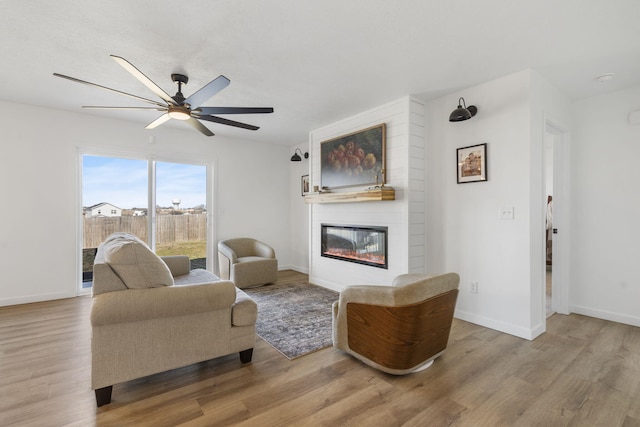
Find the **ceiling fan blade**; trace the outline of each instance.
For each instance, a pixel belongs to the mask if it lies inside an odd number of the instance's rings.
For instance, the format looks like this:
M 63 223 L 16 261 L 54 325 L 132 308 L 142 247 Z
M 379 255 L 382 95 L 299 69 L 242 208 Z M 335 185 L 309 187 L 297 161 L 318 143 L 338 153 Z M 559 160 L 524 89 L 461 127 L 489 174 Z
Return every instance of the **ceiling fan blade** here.
M 225 125 L 242 128 L 250 130 L 258 130 L 259 127 L 243 123 L 222 118 L 208 115 L 198 116 L 198 119 L 200 119 Z
M 212 115 L 215 114 L 248 114 L 269 113 L 273 113 L 274 109 L 270 107 L 201 107 L 194 111 L 195 113 Z
M 169 120 L 171 118 L 168 113 L 165 113 L 146 126 L 145 129 L 153 129 Z
M 207 84 L 187 98 L 185 101 L 186 104 L 189 104 L 191 109 L 194 109 L 198 107 L 230 84 L 230 80 L 221 75 L 215 79 Z
M 89 109 L 94 109 L 117 110 L 138 110 L 159 111 L 167 111 L 166 105 L 165 107 L 126 107 L 104 106 L 82 106 L 82 108 Z
M 123 58 L 115 55 L 110 55 L 113 59 L 135 77 L 157 95 L 168 103 L 172 105 L 178 105 L 175 100 L 144 74 L 133 65 Z
M 189 124 L 202 133 L 207 136 L 214 136 L 213 132 L 212 132 L 195 118 L 191 118 L 187 120 Z
M 56 73 L 53 73 L 54 76 L 69 80 L 75 82 L 98 88 L 116 93 L 122 95 L 126 96 L 149 103 L 162 107 L 165 107 L 165 105 L 159 102 L 151 100 L 141 97 L 100 85 L 82 80 L 68 76 Z

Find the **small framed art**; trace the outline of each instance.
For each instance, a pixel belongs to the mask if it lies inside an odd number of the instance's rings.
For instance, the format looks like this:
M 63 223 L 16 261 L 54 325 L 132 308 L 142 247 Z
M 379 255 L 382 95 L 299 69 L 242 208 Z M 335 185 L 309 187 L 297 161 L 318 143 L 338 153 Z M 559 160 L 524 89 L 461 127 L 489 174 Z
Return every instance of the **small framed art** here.
M 310 186 L 309 175 L 305 175 L 301 177 L 301 195 L 304 196 L 308 194 L 310 190 Z
M 459 148 L 457 150 L 457 184 L 473 182 L 487 181 L 487 143 L 477 145 Z

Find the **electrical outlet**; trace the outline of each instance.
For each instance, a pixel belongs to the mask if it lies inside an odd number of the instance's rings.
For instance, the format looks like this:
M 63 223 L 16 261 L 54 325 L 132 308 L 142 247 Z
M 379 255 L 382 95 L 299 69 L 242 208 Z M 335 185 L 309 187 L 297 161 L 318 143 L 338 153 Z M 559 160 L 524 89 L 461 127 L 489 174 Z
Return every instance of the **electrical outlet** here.
M 476 282 L 471 282 L 470 285 L 470 292 L 474 294 L 477 294 L 478 292 L 478 283 Z

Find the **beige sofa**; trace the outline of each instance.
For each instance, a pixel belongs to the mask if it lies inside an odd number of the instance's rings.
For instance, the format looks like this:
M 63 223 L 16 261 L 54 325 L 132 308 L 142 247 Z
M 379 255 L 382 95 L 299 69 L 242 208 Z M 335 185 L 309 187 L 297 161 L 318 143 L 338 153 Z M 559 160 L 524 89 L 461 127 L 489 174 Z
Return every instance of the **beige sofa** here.
M 115 233 L 99 246 L 94 265 L 93 292 L 91 315 L 92 337 L 92 387 L 95 391 L 98 407 L 111 401 L 112 385 L 133 379 L 238 352 L 243 363 L 250 362 L 255 341 L 255 323 L 257 319 L 257 304 L 229 281 L 223 281 L 206 270 L 191 270 L 187 256 L 158 257 L 138 237 L 125 233 Z
M 247 288 L 259 286 L 277 281 L 278 264 L 274 249 L 262 242 L 251 238 L 235 238 L 220 241 L 218 245 L 219 267 L 219 274 L 224 279 L 230 280 L 239 288 Z
M 402 375 L 428 368 L 446 349 L 458 293 L 459 277 L 455 272 L 434 276 L 414 274 L 406 274 L 396 277 L 391 286 L 350 286 L 343 289 L 338 300 L 333 306 L 333 343 L 335 347 L 344 351 L 359 359 L 366 364 L 389 374 Z

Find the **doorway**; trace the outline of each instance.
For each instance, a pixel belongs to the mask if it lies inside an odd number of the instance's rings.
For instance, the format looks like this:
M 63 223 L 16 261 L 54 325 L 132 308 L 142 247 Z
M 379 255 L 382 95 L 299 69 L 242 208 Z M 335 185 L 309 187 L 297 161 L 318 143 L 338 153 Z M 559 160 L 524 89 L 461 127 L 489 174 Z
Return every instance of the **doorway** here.
M 569 170 L 568 164 L 569 154 L 569 133 L 567 127 L 546 118 L 545 122 L 544 145 L 544 210 L 545 225 L 544 230 L 544 247 L 543 265 L 545 282 L 544 293 L 545 319 L 554 313 L 569 314 L 569 298 L 568 237 L 570 232 L 568 220 Z
M 552 307 L 553 281 L 552 270 L 553 272 L 553 197 L 554 193 L 553 189 L 554 185 L 554 155 L 555 135 L 547 130 L 544 136 L 544 155 L 545 177 L 545 201 L 546 205 L 545 226 L 544 236 L 545 242 L 545 314 L 546 318 L 550 317 L 554 312 Z

